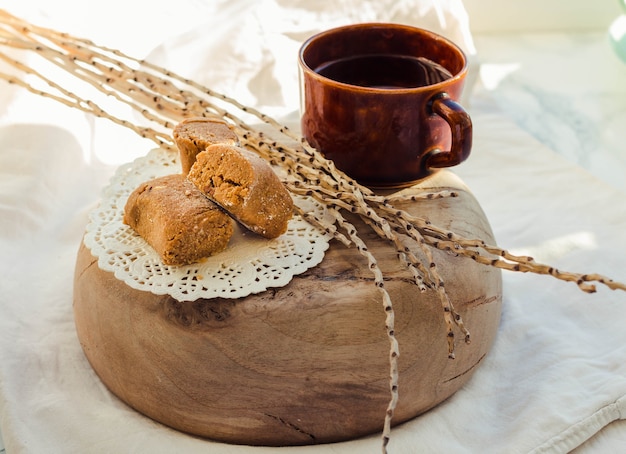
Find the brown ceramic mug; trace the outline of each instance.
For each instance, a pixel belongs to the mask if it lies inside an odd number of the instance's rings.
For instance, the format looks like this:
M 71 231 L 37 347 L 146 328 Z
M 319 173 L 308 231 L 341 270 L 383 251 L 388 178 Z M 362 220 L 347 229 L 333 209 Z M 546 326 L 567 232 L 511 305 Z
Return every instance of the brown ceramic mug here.
M 363 185 L 376 188 L 394 188 L 410 186 L 440 168 L 455 166 L 465 160 L 470 154 L 472 139 L 471 118 L 457 102 L 462 90 L 467 72 L 467 60 L 461 49 L 450 41 L 430 31 L 404 25 L 371 23 L 352 25 L 329 30 L 309 38 L 302 46 L 299 53 L 301 88 L 302 132 L 307 141 L 340 169 Z

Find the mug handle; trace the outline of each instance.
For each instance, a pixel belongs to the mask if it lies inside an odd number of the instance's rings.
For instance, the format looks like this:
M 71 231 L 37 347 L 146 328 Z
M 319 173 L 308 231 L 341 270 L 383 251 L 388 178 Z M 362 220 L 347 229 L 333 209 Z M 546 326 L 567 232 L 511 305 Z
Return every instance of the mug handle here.
M 472 145 L 472 123 L 470 117 L 465 110 L 446 93 L 441 93 L 432 98 L 431 105 L 432 112 L 445 120 L 448 124 L 451 130 L 452 138 L 450 151 L 433 150 L 427 158 L 425 164 L 427 168 L 441 168 L 454 166 L 459 164 L 464 161 L 469 157 Z

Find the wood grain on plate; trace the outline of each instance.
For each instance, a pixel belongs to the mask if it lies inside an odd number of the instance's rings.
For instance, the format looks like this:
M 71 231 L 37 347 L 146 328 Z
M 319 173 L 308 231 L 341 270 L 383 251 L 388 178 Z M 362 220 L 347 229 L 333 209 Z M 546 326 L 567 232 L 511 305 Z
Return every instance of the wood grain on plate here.
M 215 299 L 181 303 L 172 298 L 135 290 L 98 268 L 97 261 L 83 244 L 78 253 L 75 276 L 74 309 L 77 332 L 86 357 L 102 381 L 114 394 L 141 413 L 178 430 L 224 442 L 258 445 L 298 445 L 346 440 L 381 431 L 389 398 L 389 341 L 386 334 L 383 304 L 365 260 L 357 251 L 333 240 L 321 264 L 294 278 L 288 285 L 239 299 Z M 472 375 L 490 349 L 499 326 L 502 298 L 501 271 L 438 251 L 432 251 L 450 298 L 473 336 L 468 345 L 457 330 L 456 359 L 449 360 L 442 306 L 435 291 L 419 292 L 392 248 L 357 220 L 356 224 L 383 271 L 395 310 L 396 335 L 400 346 L 399 402 L 392 422 L 399 423 L 425 412 L 455 393 Z M 463 235 L 495 243 L 489 224 L 475 197 L 452 172 L 442 170 L 415 187 L 421 190 L 455 189 L 460 197 L 419 201 L 401 206 L 406 210 L 431 220 L 434 224 Z

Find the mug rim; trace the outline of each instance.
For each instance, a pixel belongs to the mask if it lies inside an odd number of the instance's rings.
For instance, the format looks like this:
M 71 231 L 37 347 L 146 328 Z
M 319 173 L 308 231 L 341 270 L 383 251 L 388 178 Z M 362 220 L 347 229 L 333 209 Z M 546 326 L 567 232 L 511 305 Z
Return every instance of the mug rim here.
M 376 93 L 389 95 L 393 94 L 412 93 L 430 90 L 448 86 L 465 77 L 468 71 L 468 59 L 466 53 L 455 43 L 451 40 L 439 34 L 427 29 L 410 25 L 396 23 L 378 22 L 366 22 L 346 25 L 332 28 L 316 33 L 305 40 L 301 46 L 298 53 L 299 66 L 311 76 L 317 79 L 338 87 L 347 87 L 369 93 Z M 436 83 L 423 86 L 413 87 L 403 87 L 385 88 L 369 87 L 342 82 L 333 79 L 319 74 L 305 61 L 304 54 L 307 48 L 315 41 L 326 36 L 339 32 L 348 30 L 369 29 L 373 28 L 386 29 L 402 29 L 412 32 L 417 32 L 428 35 L 433 39 L 444 43 L 449 47 L 454 49 L 462 58 L 463 63 L 462 68 L 451 77 L 442 81 Z

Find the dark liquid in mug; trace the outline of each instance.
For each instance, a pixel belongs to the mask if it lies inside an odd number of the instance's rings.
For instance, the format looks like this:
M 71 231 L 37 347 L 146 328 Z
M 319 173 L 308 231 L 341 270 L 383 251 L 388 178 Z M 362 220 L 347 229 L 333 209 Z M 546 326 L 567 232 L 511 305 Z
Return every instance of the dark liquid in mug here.
M 332 61 L 322 64 L 314 71 L 323 76 L 338 82 L 365 87 L 386 89 L 413 88 L 430 85 L 449 79 L 453 76 L 446 68 L 426 58 L 400 55 L 362 55 Z

